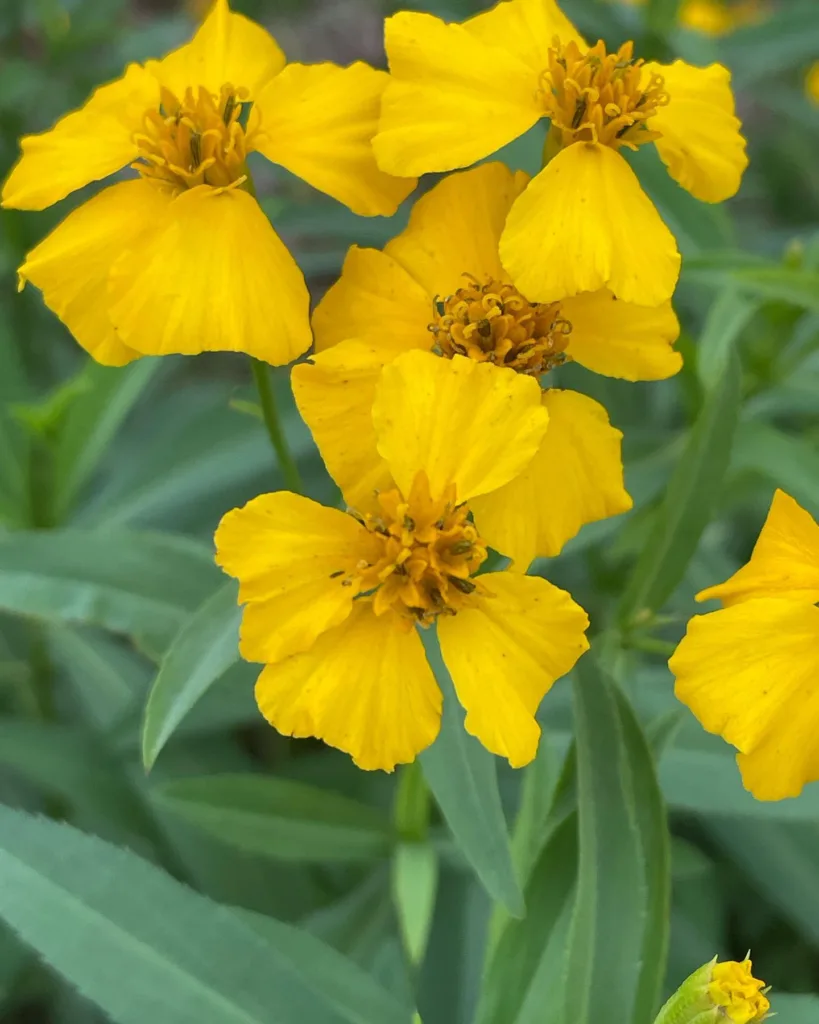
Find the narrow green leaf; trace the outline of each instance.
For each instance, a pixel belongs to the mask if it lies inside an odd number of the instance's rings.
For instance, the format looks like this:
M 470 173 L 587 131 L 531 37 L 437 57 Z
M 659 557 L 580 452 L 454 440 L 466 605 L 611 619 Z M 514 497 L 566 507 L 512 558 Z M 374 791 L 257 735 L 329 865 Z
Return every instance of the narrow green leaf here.
M 710 308 L 697 346 L 697 373 L 706 391 L 713 389 L 723 376 L 738 337 L 759 309 L 759 303 L 753 301 L 739 291 L 735 285 L 728 285 L 717 296 Z
M 392 864 L 392 884 L 393 898 L 403 942 L 410 963 L 417 966 L 423 961 L 432 924 L 439 873 L 439 863 L 436 851 L 432 844 L 423 842 L 402 842 L 395 848 Z
M 334 861 L 364 861 L 383 858 L 389 853 L 392 839 L 389 821 L 372 808 L 335 793 L 290 780 L 254 775 L 216 775 L 172 781 L 153 788 L 151 794 L 157 805 L 225 842 L 250 852 L 277 859 L 319 863 Z
M 735 470 L 751 470 L 764 476 L 770 483 L 783 489 L 801 503 L 815 510 L 819 510 L 819 449 L 804 437 L 788 434 L 777 428 L 764 423 L 754 421 L 743 424 L 738 434 L 731 466 Z
M 681 0 L 648 0 L 646 11 L 646 24 L 649 29 L 662 37 L 666 37 L 676 27 Z
M 744 87 L 767 77 L 793 71 L 797 67 L 814 59 L 819 50 L 819 28 L 814 0 L 791 0 L 786 4 L 776 6 L 771 13 L 757 24 L 741 28 L 727 36 L 722 43 L 727 63 L 734 73 L 738 85 Z
M 734 270 L 730 276 L 736 284 L 749 293 L 763 299 L 780 301 L 809 310 L 819 310 L 819 272 L 779 266 L 775 267 L 750 267 Z

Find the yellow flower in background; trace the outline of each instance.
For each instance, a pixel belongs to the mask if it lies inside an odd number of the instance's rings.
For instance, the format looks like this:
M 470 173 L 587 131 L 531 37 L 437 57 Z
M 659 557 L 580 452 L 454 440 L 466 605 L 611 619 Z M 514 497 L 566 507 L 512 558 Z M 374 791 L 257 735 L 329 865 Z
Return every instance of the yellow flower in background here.
M 768 990 L 763 981 L 754 977 L 751 960 L 718 962 L 715 956 L 712 961 L 704 965 L 688 977 L 662 1008 L 653 1024 L 740 1024 L 758 1024 L 769 1017 L 770 1004 L 766 994 Z
M 812 65 L 807 74 L 805 81 L 805 88 L 808 98 L 815 103 L 819 105 L 819 61 Z
M 671 348 L 679 328 L 670 303 L 652 309 L 623 302 L 604 289 L 548 304 L 532 302 L 514 287 L 500 263 L 497 246 L 509 210 L 528 183 L 528 176 L 492 162 L 446 178 L 414 204 L 408 227 L 381 250 L 350 248 L 339 282 L 333 285 L 315 311 L 313 322 L 317 355 L 292 369 L 292 384 L 298 407 L 347 503 L 356 509 L 370 506 L 374 490 L 385 488 L 391 471 L 380 454 L 370 412 L 382 368 L 408 349 L 431 350 L 444 357 L 466 356 L 500 371 L 515 370 L 537 395 L 539 377 L 569 358 L 599 373 L 635 380 L 666 378 L 680 370 L 681 356 Z M 481 533 L 491 546 L 513 558 L 518 569 L 525 571 L 535 555 L 555 556 L 583 524 L 623 512 L 632 506 L 624 487 L 619 431 L 611 427 L 603 406 L 578 392 L 549 388 L 540 399 L 549 416 L 549 427 L 529 467 L 505 486 L 471 502 Z M 472 397 L 464 395 L 473 416 L 480 415 Z
M 711 36 L 719 36 L 731 33 L 738 28 L 763 21 L 769 11 L 769 5 L 763 0 L 682 0 L 679 10 L 678 18 L 679 24 L 686 28 Z M 647 0 L 622 0 L 630 6 L 644 6 Z
M 671 298 L 681 265 L 675 240 L 620 151 L 653 141 L 673 178 L 699 199 L 716 203 L 736 193 L 747 161 L 727 71 L 721 64 L 699 69 L 678 60 L 667 66 L 633 58 L 631 42 L 609 54 L 601 41 L 590 49 L 553 0 L 503 0 L 492 9 L 461 24 L 449 24 L 429 14 L 402 12 L 386 20 L 386 45 L 391 73 L 374 146 L 380 166 L 393 173 L 414 174 L 468 166 L 506 145 L 546 116 L 559 150 L 512 205 L 500 244 L 501 260 L 514 282 L 532 301 L 549 302 L 607 287 L 620 299 L 651 306 Z
M 240 581 L 239 602 L 245 604 L 239 646 L 244 658 L 266 664 L 255 687 L 258 705 L 269 722 L 284 735 L 317 737 L 350 754 L 361 768 L 391 770 L 431 744 L 439 731 L 442 699 L 416 627 L 436 623 L 441 651 L 466 714 L 466 728 L 490 750 L 520 767 L 535 757 L 540 731 L 534 716 L 542 697 L 586 650 L 587 615 L 568 595 L 541 578 L 506 572 L 472 575 L 486 557 L 486 548 L 464 504 L 503 487 L 526 467 L 541 442 L 548 418 L 533 379 L 459 356 L 443 361 L 423 351 L 400 354 L 383 372 L 371 412 L 377 443 L 391 476 L 370 508 L 350 514 L 287 492 L 262 495 L 224 517 L 216 533 L 217 563 Z
M 689 707 L 707 731 L 719 734 L 740 751 L 737 758 L 745 786 L 760 800 L 775 800 L 798 795 L 805 783 L 819 779 L 819 607 L 819 525 L 787 494 L 777 489 L 765 524 L 748 563 L 724 583 L 707 589 L 696 596 L 698 600 L 721 599 L 724 609 L 692 618 L 686 634 L 669 663 L 676 678 L 676 696 Z
M 415 184 L 378 170 L 370 144 L 387 75 L 360 63 L 351 66 L 286 64 L 282 51 L 264 28 L 229 10 L 226 0 L 218 0 L 191 42 L 159 61 L 130 65 L 122 78 L 96 90 L 84 107 L 62 118 L 50 131 L 22 139 L 22 156 L 3 186 L 2 206 L 39 211 L 78 189 L 131 165 L 138 176 L 109 187 L 74 211 L 28 255 L 19 273 L 21 286 L 30 280 L 84 348 L 100 362 L 119 366 L 138 356 L 223 350 L 242 351 L 273 364 L 287 363 L 310 347 L 309 298 L 303 276 L 248 188 L 246 158 L 254 150 L 364 215 L 390 215 Z

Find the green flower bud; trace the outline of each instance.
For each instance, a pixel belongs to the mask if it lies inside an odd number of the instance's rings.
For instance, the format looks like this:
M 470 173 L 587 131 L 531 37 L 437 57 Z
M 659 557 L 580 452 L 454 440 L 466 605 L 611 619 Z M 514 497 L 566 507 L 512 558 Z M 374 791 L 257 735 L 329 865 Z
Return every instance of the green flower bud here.
M 654 1024 L 756 1024 L 766 1019 L 770 1007 L 764 982 L 753 977 L 751 960 L 747 958 L 741 962 L 728 961 L 718 963 L 716 957 L 688 977 L 662 1008 Z

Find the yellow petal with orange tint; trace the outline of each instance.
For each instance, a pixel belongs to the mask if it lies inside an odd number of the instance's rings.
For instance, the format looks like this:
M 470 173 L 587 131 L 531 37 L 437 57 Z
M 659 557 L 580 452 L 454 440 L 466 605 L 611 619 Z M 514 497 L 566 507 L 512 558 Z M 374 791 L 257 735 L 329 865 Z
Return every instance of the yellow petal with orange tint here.
M 343 203 L 356 213 L 366 216 L 391 215 L 415 187 L 416 181 L 409 170 L 396 172 L 400 178 L 378 168 L 372 148 L 372 139 L 377 129 L 382 94 L 388 82 L 387 74 L 358 61 L 345 69 L 331 63 L 313 65 L 291 64 L 262 91 L 255 104 L 260 116 L 259 134 L 253 137 L 253 146 L 268 159 L 283 166 L 313 186 Z
M 717 63 L 701 69 L 676 59 L 671 65 L 649 64 L 646 70 L 662 76 L 671 101 L 647 121 L 649 129 L 662 133 L 656 141 L 657 149 L 671 176 L 698 199 L 712 203 L 722 201 L 734 195 L 739 189 L 743 173 L 748 164 L 745 140 L 740 132 L 741 124 L 734 112 L 734 99 L 730 84 L 730 71 Z
M 350 754 L 357 765 L 363 769 L 392 771 L 396 764 L 410 762 L 436 739 L 440 724 L 442 698 L 415 628 L 390 612 L 376 618 L 368 601 L 357 601 L 347 622 L 321 636 L 310 650 L 264 669 L 256 685 L 256 700 L 264 716 L 281 734 L 297 737 L 315 737 Z
M 503 0 L 490 9 L 464 21 L 464 28 L 488 44 L 496 46 L 501 45 L 521 59 L 539 76 L 548 65 L 549 50 L 553 45 L 556 36 L 563 45 L 574 40 L 583 51 L 587 45 L 574 26 L 560 8 L 556 0 Z
M 544 114 L 537 95 L 538 75 L 520 58 L 500 45 L 490 44 L 460 24 L 448 24 L 430 14 L 402 11 L 385 20 L 385 44 L 390 66 L 390 82 L 384 94 L 379 129 L 373 143 L 379 166 L 393 174 L 418 174 L 464 167 L 493 153 L 528 130 Z
M 450 483 L 455 483 L 458 502 L 498 489 L 519 474 L 534 456 L 546 430 L 549 416 L 540 401 L 540 387 L 532 377 L 456 355 L 452 360 L 417 351 L 402 354 L 384 368 L 376 392 L 373 415 L 378 447 L 402 493 L 407 495 L 418 472 L 426 471 L 433 499 L 441 497 Z
M 608 287 L 620 300 L 656 307 L 671 298 L 681 266 L 676 242 L 623 156 L 609 147 L 578 142 L 565 148 L 540 172 L 513 205 L 500 244 L 501 260 L 515 283 L 530 301 L 549 302 Z
M 104 190 L 69 214 L 46 238 L 29 253 L 19 272 L 20 282 L 28 281 L 41 290 L 45 304 L 62 320 L 82 347 L 100 363 L 119 367 L 141 355 L 118 338 L 109 317 L 107 287 L 111 266 L 123 252 L 139 244 L 146 235 L 160 232 L 170 197 L 142 179 L 119 183 Z
M 588 647 L 585 632 L 589 625 L 587 615 L 568 594 L 541 578 L 499 571 L 479 577 L 491 596 L 482 597 L 476 606 L 462 609 L 454 616 L 438 619 L 438 632 L 443 658 L 466 714 L 465 728 L 493 753 L 507 758 L 513 767 L 522 767 L 535 757 L 541 730 L 534 717 L 540 702 L 556 680 L 568 672 Z
M 21 142 L 22 154 L 2 187 L 2 205 L 7 208 L 41 210 L 57 202 L 75 190 L 116 172 L 136 158 L 138 150 L 132 138 L 134 132 L 140 130 L 145 112 L 159 103 L 159 90 L 155 79 L 139 65 L 131 64 L 121 78 L 97 89 L 82 108 L 63 117 L 48 132 L 24 137 Z
M 702 591 L 697 596 L 697 600 L 719 599 L 727 606 L 758 597 L 777 597 L 804 601 L 811 604 L 819 601 L 819 526 L 810 514 L 785 492 L 777 489 L 764 525 L 752 553 L 750 561 L 725 582 Z
M 682 356 L 672 347 L 679 335 L 679 323 L 670 302 L 654 307 L 641 306 L 618 299 L 607 288 L 596 292 L 585 292 L 561 302 L 561 316 L 572 324 L 567 353 L 574 360 L 594 372 L 633 381 L 665 379 L 677 373 L 682 366 Z
M 428 328 L 434 317 L 433 296 L 425 291 L 395 259 L 379 250 L 352 246 L 346 255 L 340 277 L 329 289 L 314 311 L 312 323 L 318 353 L 348 339 L 358 339 L 384 352 L 385 356 L 417 347 L 431 348 L 433 340 Z
M 576 392 L 551 389 L 544 393 L 543 402 L 549 414 L 549 425 L 537 453 L 522 473 L 499 490 L 472 500 L 471 506 L 479 533 L 489 546 L 513 559 L 517 570 L 525 572 L 536 556 L 557 556 L 568 540 L 575 536 L 583 525 L 619 514 L 631 508 L 633 502 L 624 487 L 621 453 L 621 432 L 611 426 L 605 409 L 593 399 Z
M 310 346 L 309 297 L 301 272 L 254 198 L 239 188 L 223 190 L 202 186 L 181 193 L 168 207 L 163 231 L 151 235 L 145 244 L 124 255 L 112 270 L 110 285 L 110 317 L 123 342 L 144 354 L 194 354 L 207 351 L 240 351 L 275 365 L 286 364 Z
M 819 779 L 819 609 L 810 603 L 778 598 L 756 598 L 704 616 L 695 616 L 669 665 L 676 678 L 675 696 L 690 708 L 706 730 L 720 735 L 739 750 L 738 762 L 745 786 L 760 800 L 775 800 L 798 795 L 805 783 Z
M 400 263 L 426 290 L 429 296 L 447 297 L 466 284 L 464 274 L 471 274 L 482 282 L 488 277 L 505 279 L 498 252 L 499 240 L 511 206 L 528 182 L 528 176 L 521 172 L 514 173 L 500 163 L 494 162 L 448 176 L 414 203 L 407 228 L 385 246 L 385 252 Z

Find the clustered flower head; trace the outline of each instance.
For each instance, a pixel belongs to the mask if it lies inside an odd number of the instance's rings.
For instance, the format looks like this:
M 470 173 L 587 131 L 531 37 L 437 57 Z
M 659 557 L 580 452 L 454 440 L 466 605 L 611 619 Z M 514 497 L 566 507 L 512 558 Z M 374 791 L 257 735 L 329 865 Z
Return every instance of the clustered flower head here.
M 742 961 L 718 961 L 716 957 L 689 976 L 661 1009 L 654 1024 L 760 1024 L 769 1017 L 770 1004 L 766 994 L 768 990 L 764 982 L 754 977 L 750 955 Z

